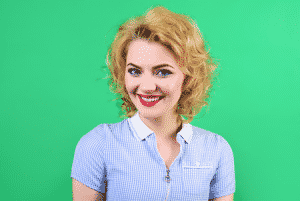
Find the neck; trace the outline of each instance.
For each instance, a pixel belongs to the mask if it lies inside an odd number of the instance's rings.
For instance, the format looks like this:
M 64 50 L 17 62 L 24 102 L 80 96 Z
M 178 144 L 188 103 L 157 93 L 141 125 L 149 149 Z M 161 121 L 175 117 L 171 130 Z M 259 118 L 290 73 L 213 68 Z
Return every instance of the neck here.
M 182 129 L 182 123 L 181 118 L 177 118 L 180 116 L 178 114 L 174 114 L 170 115 L 166 114 L 164 116 L 156 117 L 144 117 L 139 114 L 141 119 L 145 125 L 155 133 L 156 137 L 163 139 L 172 139 L 176 138 L 177 133 Z

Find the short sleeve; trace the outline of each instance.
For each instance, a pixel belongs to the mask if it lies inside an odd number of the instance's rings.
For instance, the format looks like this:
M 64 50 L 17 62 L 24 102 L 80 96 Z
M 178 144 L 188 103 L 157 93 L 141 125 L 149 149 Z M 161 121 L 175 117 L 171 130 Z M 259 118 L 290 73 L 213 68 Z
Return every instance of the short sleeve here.
M 221 136 L 220 137 L 220 145 L 221 143 L 220 153 L 219 164 L 215 175 L 214 175 L 210 185 L 210 190 L 209 199 L 211 199 L 229 195 L 235 192 L 235 175 L 234 162 L 234 158 L 232 150 L 230 146 L 226 140 Z
M 71 177 L 82 183 L 88 187 L 102 193 L 105 193 L 106 173 L 105 162 L 104 164 L 103 156 L 105 141 L 105 136 L 103 132 L 102 126 L 99 126 L 94 129 L 82 137 L 78 143 L 76 147 L 72 166 Z

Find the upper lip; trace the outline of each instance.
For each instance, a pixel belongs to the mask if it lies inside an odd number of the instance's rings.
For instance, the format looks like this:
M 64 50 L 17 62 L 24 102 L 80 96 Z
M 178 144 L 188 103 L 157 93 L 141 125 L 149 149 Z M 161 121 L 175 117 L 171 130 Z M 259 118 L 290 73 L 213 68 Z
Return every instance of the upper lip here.
M 147 95 L 137 94 L 140 95 L 140 96 L 145 98 L 154 97 L 161 97 L 163 95 Z

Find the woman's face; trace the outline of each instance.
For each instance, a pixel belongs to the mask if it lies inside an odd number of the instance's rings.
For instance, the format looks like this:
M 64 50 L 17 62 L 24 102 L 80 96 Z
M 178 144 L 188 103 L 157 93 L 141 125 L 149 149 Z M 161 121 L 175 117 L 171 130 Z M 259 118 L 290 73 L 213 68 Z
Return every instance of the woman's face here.
M 125 81 L 126 89 L 132 101 L 140 113 L 144 117 L 160 117 L 166 114 L 174 114 L 179 99 L 181 94 L 183 79 L 184 81 L 184 75 L 173 56 L 165 47 L 158 43 L 147 41 L 143 39 L 136 39 L 130 43 L 126 60 Z M 153 95 L 161 96 L 159 100 L 154 102 L 147 102 L 141 99 L 140 95 L 144 95 L 148 96 Z M 154 68 L 159 65 L 165 65 L 162 67 Z

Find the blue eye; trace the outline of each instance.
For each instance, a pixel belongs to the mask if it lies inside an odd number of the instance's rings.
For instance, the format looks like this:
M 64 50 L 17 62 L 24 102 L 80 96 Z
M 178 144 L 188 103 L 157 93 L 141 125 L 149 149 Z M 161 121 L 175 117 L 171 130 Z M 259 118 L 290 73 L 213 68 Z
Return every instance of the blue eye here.
M 163 69 L 158 71 L 161 72 L 165 72 L 163 76 L 166 77 L 164 76 L 168 76 L 165 74 L 171 75 L 173 73 L 167 70 Z
M 164 69 L 160 70 L 158 70 L 158 72 L 164 72 L 165 72 L 162 77 L 165 77 L 169 75 L 173 74 L 171 71 Z M 135 74 L 137 73 L 134 73 L 132 74 L 133 70 L 134 71 L 140 72 L 140 70 L 135 68 L 131 68 L 127 71 L 132 75 Z M 161 73 L 160 74 L 159 76 L 163 74 Z M 156 73 L 158 74 L 160 73 Z

